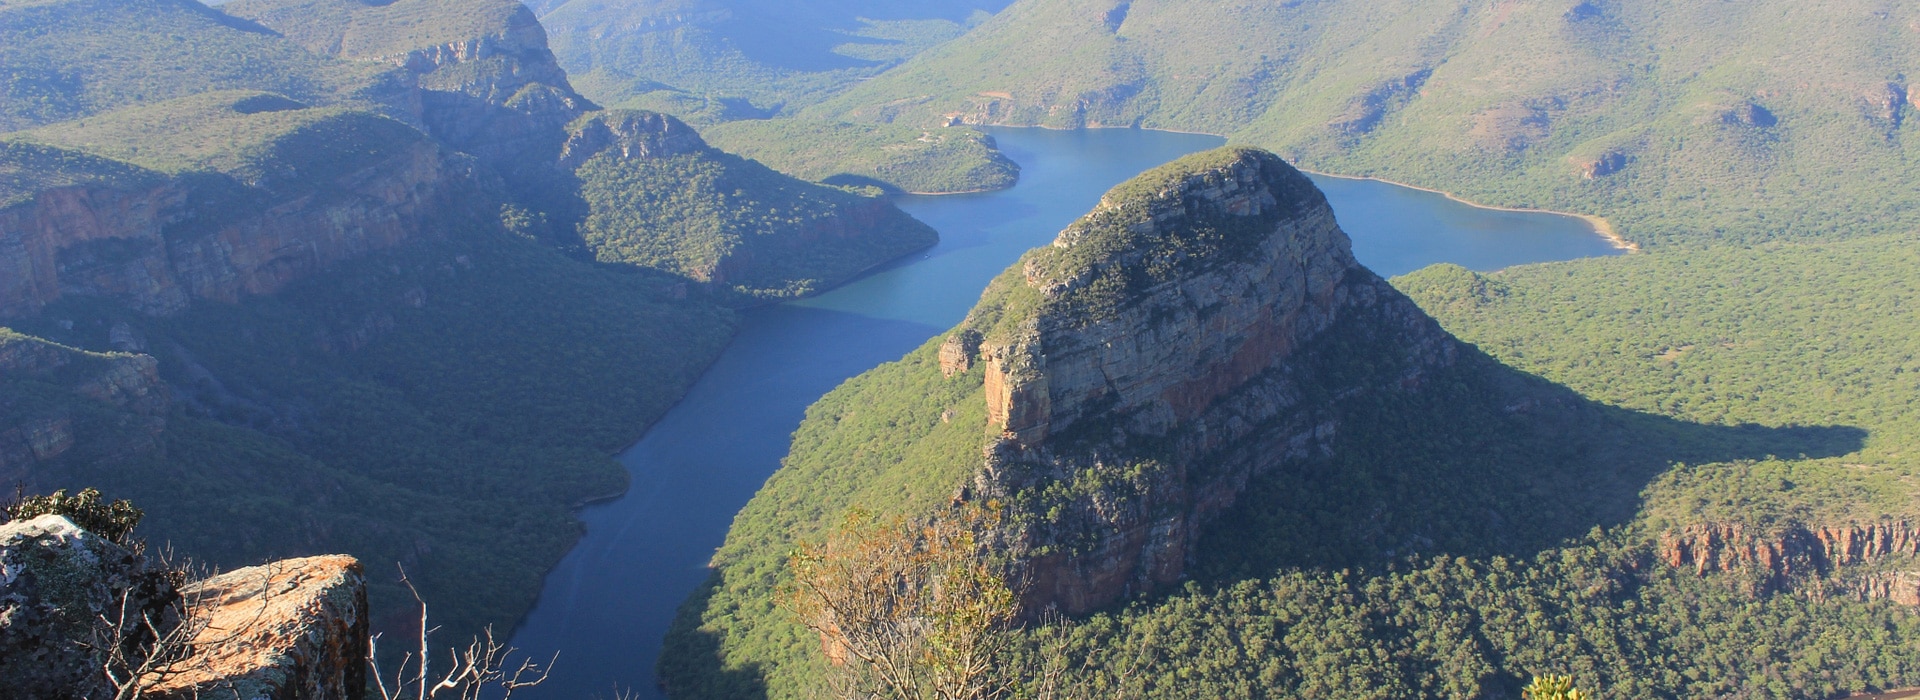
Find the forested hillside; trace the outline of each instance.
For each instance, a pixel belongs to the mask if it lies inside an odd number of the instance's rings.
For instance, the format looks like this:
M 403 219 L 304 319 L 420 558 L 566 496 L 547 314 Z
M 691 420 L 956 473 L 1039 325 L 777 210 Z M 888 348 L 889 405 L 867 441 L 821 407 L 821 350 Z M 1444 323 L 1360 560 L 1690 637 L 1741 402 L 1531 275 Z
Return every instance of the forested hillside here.
M 1913 192 L 1888 185 L 1913 178 L 1908 151 L 1918 133 L 1906 79 L 1920 67 L 1920 17 L 1911 6 L 1866 0 L 1708 4 L 1637 0 L 1555 0 L 1548 2 L 1185 2 L 1170 0 L 1022 0 L 969 33 L 810 110 L 817 115 L 925 126 L 946 123 L 1130 127 L 1204 131 L 1272 149 L 1310 169 L 1387 178 L 1452 191 L 1480 203 L 1601 213 L 1636 243 L 1773 240 L 1901 231 L 1920 223 Z
M 791 119 L 733 121 L 706 127 L 702 133 L 714 146 L 761 162 L 784 173 L 829 184 L 878 187 L 888 192 L 933 193 L 960 193 L 994 190 L 1012 186 L 1018 179 L 1019 165 L 1000 153 L 991 137 L 971 129 L 952 128 L 924 129 L 892 124 L 857 124 Z

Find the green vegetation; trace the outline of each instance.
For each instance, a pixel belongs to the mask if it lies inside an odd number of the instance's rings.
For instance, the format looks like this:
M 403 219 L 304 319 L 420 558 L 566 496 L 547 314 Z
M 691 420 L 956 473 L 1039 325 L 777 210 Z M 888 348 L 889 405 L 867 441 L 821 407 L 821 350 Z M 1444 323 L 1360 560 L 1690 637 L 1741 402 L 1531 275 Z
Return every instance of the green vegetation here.
M 975 30 L 805 112 L 807 116 L 928 126 L 960 118 L 970 123 L 1167 128 L 1225 134 L 1234 142 L 1267 147 L 1311 169 L 1397 180 L 1447 190 L 1486 204 L 1586 212 L 1608 217 L 1626 238 L 1643 244 L 1826 238 L 1906 231 L 1920 224 L 1920 197 L 1896 184 L 1916 178 L 1909 152 L 1920 133 L 1907 83 L 1920 52 L 1910 37 L 1920 18 L 1915 8 L 1769 0 L 1736 6 L 1568 0 L 1529 4 L 1421 1 L 1280 3 L 1234 0 L 1198 4 L 1176 0 L 1021 0 Z
M 111 542 L 125 546 L 132 545 L 135 541 L 130 535 L 145 514 L 126 500 L 105 501 L 97 489 L 87 488 L 72 496 L 68 496 L 66 491 L 58 490 L 44 496 L 18 496 L 16 501 L 0 510 L 6 518 L 0 522 L 29 520 L 45 515 L 58 515 L 66 517 L 76 525 Z
M 160 175 L 126 163 L 58 148 L 0 139 L 0 209 L 31 200 L 34 195 L 48 189 L 90 184 L 105 184 L 127 189 L 135 189 L 144 184 L 158 184 L 164 180 Z
M 745 300 L 804 295 L 824 289 L 871 267 L 933 244 L 938 234 L 884 200 L 833 187 L 813 184 L 780 174 L 756 162 L 714 150 L 702 150 L 659 157 L 626 158 L 612 148 L 587 160 L 576 171 L 588 212 L 580 226 L 581 237 L 600 261 L 641 266 L 708 282 Z
M 243 91 L 217 91 L 110 112 L 5 136 L 5 141 L 42 144 L 100 155 L 169 174 L 202 171 L 226 174 L 252 185 L 284 187 L 333 179 L 392 157 L 398 151 L 425 142 L 425 137 L 405 124 L 363 111 L 341 108 L 310 108 L 277 94 Z
M 317 56 L 254 24 L 225 15 L 190 0 L 9 0 L 0 3 L 0 133 L 97 114 L 134 104 L 166 100 L 214 90 L 243 89 L 275 92 L 309 104 L 380 103 L 383 91 L 393 88 L 392 66 L 343 63 Z
M 1268 578 L 1217 586 L 1193 584 L 1180 593 L 1080 621 L 1064 632 L 1074 641 L 1070 657 L 1084 665 L 1075 678 L 1105 696 L 1172 698 L 1252 697 L 1459 698 L 1517 696 L 1524 678 L 1541 673 L 1570 675 L 1596 687 L 1595 698 L 1831 698 L 1854 692 L 1912 685 L 1920 674 L 1920 617 L 1892 603 L 1782 595 L 1757 599 L 1720 579 L 1706 579 L 1660 567 L 1634 567 L 1637 554 L 1605 542 L 1568 547 L 1529 559 L 1417 558 L 1380 571 L 1288 570 Z
M 951 193 L 996 190 L 1014 185 L 1020 168 L 998 151 L 991 137 L 969 128 L 922 129 L 893 125 L 833 123 L 788 119 L 735 121 L 703 128 L 702 136 L 714 146 L 761 162 L 779 171 L 813 181 L 847 186 L 872 185 L 890 192 Z
M 604 105 L 667 112 L 701 125 L 741 118 L 764 118 L 810 105 L 884 71 L 926 49 L 952 39 L 1007 4 L 1008 0 L 909 0 L 698 0 L 676 3 L 634 3 L 611 0 L 566 0 L 536 3 L 561 66 L 569 71 L 583 93 Z
M 1870 520 L 1916 514 L 1907 480 L 1920 469 L 1920 415 L 1912 404 L 1920 389 L 1914 358 L 1920 356 L 1920 318 L 1910 312 L 1920 289 L 1912 273 L 1920 258 L 1911 235 L 1835 242 L 1711 248 L 1523 267 L 1487 276 L 1451 267 L 1428 268 L 1398 283 L 1452 331 L 1513 367 L 1546 377 L 1606 403 L 1711 425 L 1847 425 L 1864 430 L 1868 438 L 1859 452 L 1823 459 L 1805 459 L 1789 451 L 1755 464 L 1689 466 L 1673 471 L 1648 495 L 1646 513 L 1656 523 L 1705 520 L 1742 523 L 1770 530 L 1786 525 Z

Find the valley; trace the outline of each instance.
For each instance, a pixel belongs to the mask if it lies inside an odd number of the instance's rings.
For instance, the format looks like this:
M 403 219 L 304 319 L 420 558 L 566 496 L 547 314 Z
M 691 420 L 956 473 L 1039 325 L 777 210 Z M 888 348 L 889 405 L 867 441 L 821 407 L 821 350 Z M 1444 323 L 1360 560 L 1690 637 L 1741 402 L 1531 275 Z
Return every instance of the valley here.
M 559 665 L 528 697 L 816 698 L 1725 698 L 1795 700 L 1870 697 L 1920 685 L 1920 240 L 1913 165 L 1920 13 L 1882 0 L 1686 4 L 1664 0 L 1130 0 L 541 0 L 0 0 L 0 486 L 0 686 L 38 700 L 123 696 L 152 679 L 155 700 L 216 693 L 354 700 L 374 641 L 421 633 L 429 602 L 434 647 L 489 633 Z M 209 638 L 168 644 L 248 598 L 204 598 L 256 574 L 309 602 L 278 607 L 260 655 Z M 211 663 L 185 676 L 136 665 Z
M 1134 130 L 992 129 L 1002 151 L 1021 165 L 1021 179 L 1013 188 L 988 194 L 901 199 L 901 208 L 940 231 L 941 244 L 824 294 L 746 313 L 736 340 L 686 397 L 621 458 L 632 474 L 632 491 L 617 501 L 582 511 L 588 534 L 549 577 L 540 602 L 517 631 L 513 643 L 538 655 L 557 649 L 575 660 L 534 697 L 576 697 L 614 684 L 646 691 L 653 659 L 681 601 L 706 578 L 705 561 L 720 543 L 732 516 L 778 467 L 807 408 L 841 382 L 910 351 L 962 317 L 992 276 L 1028 249 L 1045 243 L 1112 185 L 1173 158 L 1219 145 L 1218 137 Z M 1491 270 L 1513 263 L 1618 252 L 1577 219 L 1487 211 L 1382 183 L 1355 183 L 1330 195 L 1337 213 L 1353 207 L 1356 247 L 1367 263 L 1400 273 L 1444 261 Z M 1515 259 L 1514 244 L 1535 246 L 1517 253 L 1534 257 Z

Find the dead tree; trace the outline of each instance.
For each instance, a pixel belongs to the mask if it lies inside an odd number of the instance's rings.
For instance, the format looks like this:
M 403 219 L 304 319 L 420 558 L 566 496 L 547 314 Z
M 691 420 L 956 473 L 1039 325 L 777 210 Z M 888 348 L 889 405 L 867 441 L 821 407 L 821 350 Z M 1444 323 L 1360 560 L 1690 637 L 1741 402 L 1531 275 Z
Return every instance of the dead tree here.
M 381 700 L 480 700 L 484 693 L 494 700 L 508 700 L 516 690 L 541 685 L 547 678 L 558 653 L 544 665 L 523 658 L 511 671 L 506 670 L 509 658 L 518 650 L 498 643 L 490 625 L 463 650 L 448 647 L 449 668 L 438 677 L 430 668 L 432 656 L 430 637 L 437 628 L 430 627 L 427 603 L 402 569 L 400 579 L 420 606 L 418 648 L 405 654 L 390 679 L 382 673 L 378 659 L 378 634 L 372 638 L 367 659 Z

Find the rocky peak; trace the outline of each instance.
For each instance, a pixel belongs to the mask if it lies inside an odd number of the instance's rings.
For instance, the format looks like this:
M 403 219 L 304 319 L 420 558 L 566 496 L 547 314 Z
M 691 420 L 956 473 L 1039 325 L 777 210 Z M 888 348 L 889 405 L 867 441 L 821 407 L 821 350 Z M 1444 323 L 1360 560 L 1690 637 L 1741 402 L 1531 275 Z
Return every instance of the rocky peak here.
M 633 110 L 609 110 L 591 115 L 569 125 L 567 139 L 562 149 L 559 161 L 563 169 L 572 170 L 594 156 L 607 151 L 617 151 L 623 159 L 663 158 L 684 153 L 704 151 L 709 148 L 694 129 L 674 117 L 653 112 Z
M 1330 321 L 1336 287 L 1358 266 L 1321 193 L 1301 174 L 1270 153 L 1241 149 L 1216 152 L 1147 174 L 1107 195 L 1097 210 L 1062 232 L 1052 245 L 1021 262 L 1025 292 L 1035 298 L 1035 311 L 1020 318 L 1002 318 L 980 351 L 987 364 L 988 416 L 1015 442 L 1031 447 L 1087 418 L 1129 413 L 1129 433 L 1162 434 L 1205 410 L 1216 398 L 1282 359 L 1294 336 L 1313 333 Z
M 1013 506 L 1012 527 L 1000 536 L 1024 569 L 1029 605 L 1083 612 L 1181 578 L 1203 524 L 1230 505 L 1257 474 L 1326 458 L 1339 427 L 1336 408 L 1355 396 L 1416 389 L 1427 370 L 1454 362 L 1456 343 L 1411 302 L 1357 262 L 1324 197 L 1305 176 L 1269 152 L 1226 148 L 1178 161 L 1113 189 L 1096 209 L 998 279 L 942 352 L 942 368 L 970 367 L 965 333 L 977 333 L 991 439 L 967 497 L 996 499 Z M 1327 370 L 1352 366 L 1355 346 L 1368 350 L 1362 372 Z M 1323 386 L 1329 376 L 1345 376 L 1346 386 Z

